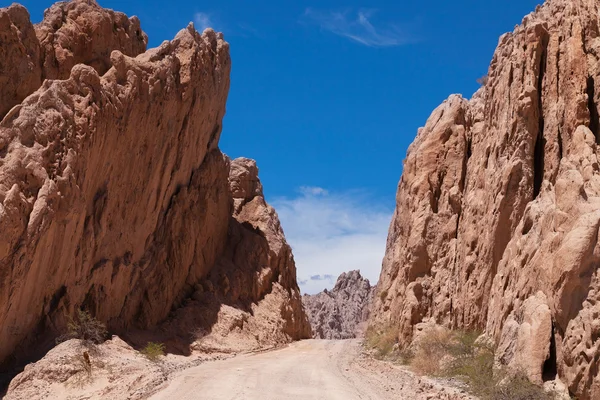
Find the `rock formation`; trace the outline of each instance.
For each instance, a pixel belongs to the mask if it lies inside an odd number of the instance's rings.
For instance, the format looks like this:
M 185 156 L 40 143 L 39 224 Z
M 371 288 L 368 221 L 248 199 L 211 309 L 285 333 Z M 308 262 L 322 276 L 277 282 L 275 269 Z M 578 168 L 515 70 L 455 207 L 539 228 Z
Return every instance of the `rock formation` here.
M 175 347 L 187 342 L 193 350 L 228 353 L 263 349 L 286 343 L 293 339 L 311 338 L 311 331 L 308 319 L 304 311 L 296 280 L 296 271 L 291 248 L 286 242 L 276 211 L 265 202 L 256 164 L 252 159 L 240 158 L 230 162 L 229 188 L 233 199 L 233 213 L 228 228 L 226 246 L 219 259 L 209 273 L 195 284 L 192 296 L 157 330 L 161 333 L 157 336 L 137 339 L 140 345 L 146 343 L 142 339 L 164 342 Z M 176 349 L 183 353 L 187 349 Z M 136 341 L 135 333 L 131 341 Z
M 302 301 L 308 315 L 314 338 L 323 339 L 346 339 L 358 337 L 362 334 L 361 330 L 368 318 L 374 289 L 370 284 L 369 280 L 362 277 L 359 271 L 352 271 L 348 273 L 343 273 L 338 277 L 335 287 L 330 291 L 326 290 L 315 295 L 303 295 Z
M 397 207 L 389 233 L 387 248 L 374 308 L 374 323 L 395 323 L 399 328 L 399 339 L 404 346 L 410 341 L 415 324 L 430 318 L 451 328 L 482 329 L 498 343 L 498 361 L 524 370 L 532 381 L 539 383 L 560 378 L 579 399 L 600 399 L 600 275 L 600 246 L 598 239 L 600 224 L 600 118 L 600 31 L 598 5 L 595 0 L 551 0 L 524 19 L 514 32 L 502 36 L 490 66 L 487 83 L 469 100 L 453 95 L 435 110 L 409 149 L 397 195 Z
M 78 340 L 71 340 L 58 345 L 47 353 L 41 360 L 26 366 L 24 372 L 13 379 L 4 400 L 61 399 L 105 399 L 118 400 L 147 398 L 177 370 L 193 367 L 206 359 L 169 355 L 162 358 L 160 363 L 153 362 L 119 338 L 115 336 L 93 350 L 83 347 Z
M 293 260 L 275 212 L 263 200 L 255 164 L 248 160 L 229 161 L 218 148 L 229 85 L 230 60 L 229 47 L 221 35 L 209 29 L 200 35 L 191 24 L 172 40 L 146 52 L 147 39 L 136 18 L 100 8 L 93 0 L 75 0 L 50 7 L 41 23 L 33 27 L 24 8 L 16 5 L 0 10 L 1 47 L 0 126 L 0 327 L 0 363 L 6 368 L 38 355 L 50 345 L 77 308 L 85 308 L 116 334 L 156 326 L 205 287 L 212 300 L 227 302 L 232 308 L 243 306 L 246 313 L 270 300 L 271 326 L 281 341 L 307 337 L 310 332 L 297 287 Z
M 0 9 L 0 36 L 2 40 L 0 64 L 0 117 L 4 117 L 8 111 L 40 87 L 44 79 L 68 79 L 72 68 L 79 63 L 89 65 L 102 75 L 112 67 L 111 52 L 115 49 L 132 58 L 145 51 L 148 39 L 141 29 L 139 20 L 135 17 L 129 18 L 124 14 L 100 8 L 94 1 L 59 2 L 46 10 L 43 21 L 34 27 L 30 21 L 28 11 L 17 3 L 7 8 Z

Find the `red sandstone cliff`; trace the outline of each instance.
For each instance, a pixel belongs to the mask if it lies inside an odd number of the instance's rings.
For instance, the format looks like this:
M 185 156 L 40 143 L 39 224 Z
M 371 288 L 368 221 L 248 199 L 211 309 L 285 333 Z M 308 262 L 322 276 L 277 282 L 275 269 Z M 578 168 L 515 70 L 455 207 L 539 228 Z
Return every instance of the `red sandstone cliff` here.
M 600 276 L 600 245 L 598 238 L 600 223 L 600 118 L 600 32 L 598 2 L 591 0 L 551 0 L 528 16 L 514 32 L 501 37 L 490 67 L 488 83 L 469 100 L 454 95 L 435 110 L 409 149 L 397 195 L 397 207 L 389 233 L 386 253 L 375 303 L 375 322 L 391 321 L 400 328 L 399 339 L 404 345 L 410 341 L 415 324 L 430 318 L 449 327 L 485 330 L 498 343 L 498 361 L 525 370 L 534 383 L 559 377 L 579 399 L 600 399 Z
M 1 51 L 0 66 L 0 188 L 0 362 L 7 366 L 18 363 L 45 347 L 64 328 L 65 318 L 79 308 L 87 309 L 116 333 L 156 326 L 194 294 L 202 281 L 213 279 L 213 300 L 259 309 L 265 298 L 276 297 L 274 314 L 281 322 L 276 327 L 279 342 L 310 336 L 310 328 L 302 308 L 291 251 L 284 238 L 275 212 L 264 201 L 261 191 L 245 192 L 247 184 L 239 185 L 246 170 L 251 183 L 258 184 L 257 169 L 250 161 L 229 161 L 218 148 L 229 85 L 230 60 L 229 47 L 221 35 L 209 29 L 200 35 L 191 25 L 157 48 L 146 51 L 147 38 L 137 18 L 100 8 L 94 1 L 75 0 L 50 7 L 41 23 L 33 27 L 25 8 L 16 5 L 0 10 Z

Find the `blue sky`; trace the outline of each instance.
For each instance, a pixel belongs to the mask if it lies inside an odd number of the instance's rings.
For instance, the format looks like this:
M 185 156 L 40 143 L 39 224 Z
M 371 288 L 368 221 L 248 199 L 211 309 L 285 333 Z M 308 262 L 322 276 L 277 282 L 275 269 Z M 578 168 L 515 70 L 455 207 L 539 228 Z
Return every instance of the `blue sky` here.
M 195 21 L 197 30 L 209 25 L 222 32 L 230 44 L 233 63 L 230 94 L 221 142 L 222 151 L 233 157 L 246 156 L 257 160 L 268 200 L 278 209 L 286 234 L 294 249 L 303 290 L 311 292 L 333 285 L 331 277 L 349 269 L 359 268 L 372 280 L 377 281 L 396 190 L 406 149 L 433 109 L 452 93 L 461 93 L 469 98 L 477 88 L 476 79 L 485 74 L 500 35 L 513 29 L 540 2 L 529 0 L 489 2 L 479 0 L 381 1 L 359 2 L 355 0 L 287 1 L 264 0 L 246 1 L 223 0 L 217 2 L 138 0 L 121 1 L 99 0 L 100 5 L 140 17 L 152 47 L 172 37 L 190 21 Z M 39 21 L 50 1 L 29 0 L 21 2 L 31 11 L 33 21 Z

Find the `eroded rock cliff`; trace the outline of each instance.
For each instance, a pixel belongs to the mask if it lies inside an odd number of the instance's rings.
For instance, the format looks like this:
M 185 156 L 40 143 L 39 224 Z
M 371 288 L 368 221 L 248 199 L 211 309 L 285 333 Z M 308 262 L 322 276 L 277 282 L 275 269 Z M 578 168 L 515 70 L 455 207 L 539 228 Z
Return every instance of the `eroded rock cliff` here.
M 600 222 L 600 167 L 598 161 L 600 137 L 600 33 L 598 5 L 594 0 L 551 0 L 524 19 L 514 32 L 501 37 L 489 70 L 489 81 L 469 100 L 454 95 L 435 110 L 409 149 L 397 195 L 397 207 L 389 233 L 387 248 L 375 303 L 375 323 L 392 322 L 400 328 L 399 337 L 402 344 L 410 342 L 415 324 L 430 318 L 449 327 L 485 330 L 499 344 L 498 361 L 525 370 L 530 379 L 539 383 L 559 377 L 579 399 L 600 399 L 600 298 L 600 245 L 598 241 Z
M 370 284 L 369 280 L 362 277 L 359 270 L 340 274 L 333 289 L 324 291 L 315 295 L 303 295 L 302 301 L 308 315 L 314 338 L 325 339 L 348 339 L 360 336 L 369 315 L 374 288 Z
M 256 162 L 243 157 L 230 161 L 229 186 L 233 201 L 233 210 L 230 219 L 225 247 L 214 267 L 194 285 L 193 294 L 175 314 L 160 326 L 159 331 L 166 332 L 167 344 L 176 344 L 190 340 L 190 349 L 208 352 L 222 352 L 226 353 L 257 350 L 311 337 L 311 329 L 305 313 L 296 279 L 296 270 L 291 249 L 286 241 L 276 211 L 265 202 Z M 166 341 L 159 336 L 156 340 Z
M 16 5 L 0 10 L 0 38 L 4 57 L 0 57 L 0 114 L 4 117 L 0 124 L 0 327 L 0 365 L 15 365 L 50 344 L 77 308 L 87 309 L 116 333 L 155 326 L 190 299 L 204 281 L 212 281 L 212 301 L 228 301 L 233 308 L 245 305 L 244 312 L 274 296 L 277 309 L 270 310 L 280 323 L 272 325 L 281 341 L 307 337 L 310 331 L 302 309 L 292 256 L 274 211 L 265 202 L 259 187 L 256 165 L 247 160 L 230 162 L 218 148 L 229 85 L 230 60 L 229 47 L 221 35 L 209 29 L 200 35 L 191 24 L 172 40 L 146 52 L 147 39 L 137 19 L 99 7 L 93 0 L 75 0 L 50 7 L 41 23 L 33 27 L 24 8 Z

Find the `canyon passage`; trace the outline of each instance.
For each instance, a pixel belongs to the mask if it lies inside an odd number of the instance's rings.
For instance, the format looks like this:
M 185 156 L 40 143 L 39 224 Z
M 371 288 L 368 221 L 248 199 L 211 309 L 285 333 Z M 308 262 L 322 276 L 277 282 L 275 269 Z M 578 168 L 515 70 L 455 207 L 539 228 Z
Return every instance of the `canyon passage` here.
M 287 242 L 284 223 L 272 204 L 300 213 L 302 200 L 316 208 L 324 198 L 332 209 L 359 204 L 318 187 L 301 187 L 299 198 L 275 197 L 270 204 L 258 172 L 262 160 L 227 156 L 220 148 L 232 81 L 232 50 L 224 35 L 207 26 L 211 16 L 200 12 L 170 39 L 151 49 L 140 18 L 102 7 L 95 0 L 72 0 L 51 5 L 37 24 L 19 3 L 0 9 L 0 338 L 0 394 L 7 399 L 148 399 L 304 399 L 565 399 L 600 400 L 600 162 L 600 4 L 595 0 L 548 0 L 500 38 L 487 73 L 471 98 L 451 94 L 429 117 L 406 152 L 378 282 L 368 281 L 359 270 L 327 274 L 311 275 L 310 281 L 331 280 L 331 289 L 301 296 L 299 249 L 323 250 L 316 243 Z M 398 36 L 372 26 L 373 12 L 356 11 L 356 20 L 347 19 L 349 11 L 328 13 L 308 7 L 302 15 L 303 24 L 374 49 L 401 45 Z M 372 236 L 350 235 L 352 216 L 344 215 L 334 233 L 350 241 L 342 248 L 325 236 L 323 243 L 348 251 L 372 240 Z M 317 212 L 314 221 L 326 220 L 327 213 Z M 312 223 L 303 213 L 301 223 Z

